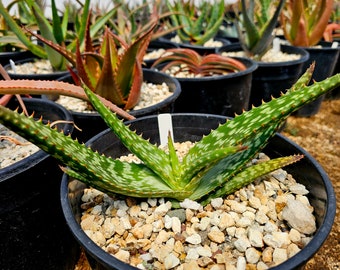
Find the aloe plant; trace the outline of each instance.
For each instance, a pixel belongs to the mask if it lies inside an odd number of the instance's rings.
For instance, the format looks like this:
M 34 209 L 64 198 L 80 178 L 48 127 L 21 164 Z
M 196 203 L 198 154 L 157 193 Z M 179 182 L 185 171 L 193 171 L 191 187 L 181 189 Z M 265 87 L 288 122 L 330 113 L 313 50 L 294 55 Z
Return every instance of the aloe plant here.
M 279 2 L 267 0 L 262 0 L 258 1 L 252 0 L 240 0 L 240 13 L 236 8 L 235 13 L 237 15 L 235 24 L 240 42 L 243 50 L 247 53 L 248 56 L 255 57 L 258 61 L 271 46 L 274 37 L 273 32 L 276 26 L 285 2 L 285 0 L 280 0 Z
M 65 47 L 71 51 L 75 51 L 76 47 L 76 42 L 70 38 L 70 33 L 67 28 L 69 16 L 69 11 L 67 7 L 64 12 L 61 21 L 56 7 L 55 0 L 51 0 L 52 14 L 52 20 L 50 21 L 45 17 L 43 9 L 39 6 L 37 2 L 32 0 L 25 0 L 23 1 L 19 1 L 18 3 L 22 9 L 26 10 L 25 14 L 30 17 L 29 23 L 26 27 L 26 29 L 16 20 L 12 17 L 6 7 L 0 1 L 0 14 L 11 31 L 22 44 L 36 56 L 43 59 L 48 59 L 55 70 L 66 70 L 67 66 L 67 63 L 64 57 L 56 51 L 47 46 L 42 45 L 38 43 L 30 36 L 28 36 L 28 29 L 37 27 L 43 37 L 47 40 Z M 82 12 L 83 17 L 77 25 L 75 34 L 83 45 L 85 30 L 87 16 L 89 12 L 90 0 L 86 0 L 83 7 Z M 103 16 L 97 19 L 95 23 L 93 23 L 91 31 L 91 37 L 95 36 L 103 27 L 105 24 L 116 11 L 114 7 L 113 9 Z M 8 40 L 8 37 L 2 39 L 2 42 L 13 42 L 13 35 Z
M 167 4 L 168 8 L 172 13 L 169 24 L 174 27 L 179 27 L 176 31 L 182 42 L 194 45 L 204 45 L 204 43 L 215 37 L 224 19 L 225 7 L 224 1 L 220 0 L 213 4 L 208 1 L 200 1 L 200 5 L 198 2 L 190 0 L 171 1 L 167 0 Z
M 78 86 L 81 80 L 95 93 L 121 107 L 125 110 L 131 109 L 138 103 L 141 92 L 141 88 L 143 81 L 142 61 L 145 54 L 158 18 L 153 16 L 138 37 L 131 43 L 127 43 L 119 36 L 115 34 L 106 26 L 101 42 L 101 46 L 98 47 L 93 41 L 90 34 L 90 26 L 91 12 L 87 19 L 87 26 L 85 32 L 85 50 L 81 52 L 79 42 L 75 53 L 66 48 L 48 40 L 39 35 L 31 33 L 43 42 L 65 57 L 77 71 L 77 73 L 70 69 L 70 73 Z
M 168 154 L 134 132 L 104 106 L 84 83 L 83 88 L 94 106 L 109 126 L 127 148 L 144 162 L 140 164 L 130 163 L 107 157 L 93 151 L 86 146 L 61 133 L 47 125 L 42 124 L 42 120 L 36 121 L 31 117 L 27 117 L 4 107 L 0 106 L 0 122 L 28 140 L 32 142 L 67 166 L 62 168 L 67 174 L 109 194 L 119 194 L 136 197 L 166 197 L 179 201 L 187 198 L 207 203 L 211 198 L 228 194 L 251 182 L 256 178 L 302 158 L 300 155 L 280 158 L 250 166 L 249 162 L 266 144 L 287 117 L 302 106 L 340 85 L 340 73 L 323 81 L 307 86 L 312 74 L 312 68 L 307 71 L 287 93 L 279 97 L 243 113 L 221 125 L 194 145 L 180 163 L 176 155 L 173 143 L 169 136 L 168 142 L 169 150 Z
M 333 8 L 333 0 L 288 0 L 284 7 L 280 17 L 280 23 L 284 33 L 285 38 L 293 45 L 296 46 L 310 47 L 316 45 L 321 39 L 332 14 Z
M 244 64 L 236 59 L 230 57 L 224 56 L 217 54 L 210 54 L 202 56 L 195 51 L 190 49 L 182 48 L 176 48 L 174 49 L 167 49 L 161 57 L 154 62 L 153 67 L 155 67 L 163 63 L 166 63 L 160 68 L 163 72 L 172 68 L 173 67 L 178 67 L 178 72 L 189 72 L 189 73 L 202 76 L 202 77 L 216 75 L 223 75 L 227 73 L 231 73 L 247 69 Z

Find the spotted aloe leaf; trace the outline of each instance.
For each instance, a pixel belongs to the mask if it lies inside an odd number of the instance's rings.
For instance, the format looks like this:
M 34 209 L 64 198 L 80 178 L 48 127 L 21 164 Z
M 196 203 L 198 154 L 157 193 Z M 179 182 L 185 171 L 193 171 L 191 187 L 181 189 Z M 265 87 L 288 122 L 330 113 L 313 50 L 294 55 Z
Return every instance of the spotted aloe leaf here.
M 340 86 L 340 74 L 306 87 L 311 75 L 310 69 L 292 88 L 280 97 L 235 117 L 221 125 L 194 145 L 181 162 L 175 155 L 175 151 L 171 141 L 169 141 L 169 154 L 151 144 L 133 131 L 107 109 L 86 85 L 82 85 L 92 104 L 102 116 L 108 125 L 128 149 L 142 160 L 142 164 L 132 164 L 103 156 L 57 131 L 41 123 L 0 106 L 0 122 L 34 143 L 66 165 L 65 172 L 107 193 L 117 193 L 137 197 L 167 197 L 179 200 L 186 198 L 208 202 L 211 198 L 228 194 L 249 183 L 260 176 L 303 158 L 299 155 L 270 160 L 250 167 L 248 162 L 264 147 L 280 125 L 291 113 L 334 88 Z

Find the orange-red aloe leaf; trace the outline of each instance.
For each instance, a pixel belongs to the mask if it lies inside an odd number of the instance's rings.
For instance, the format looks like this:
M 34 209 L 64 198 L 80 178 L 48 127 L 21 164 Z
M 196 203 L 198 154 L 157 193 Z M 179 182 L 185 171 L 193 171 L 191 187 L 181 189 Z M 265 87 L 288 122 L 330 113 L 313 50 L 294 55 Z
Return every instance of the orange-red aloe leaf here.
M 318 20 L 316 24 L 315 26 L 314 24 L 313 30 L 309 38 L 309 46 L 311 46 L 315 45 L 319 42 L 322 37 L 328 23 L 333 10 L 333 0 L 323 0 L 320 9 L 323 10 L 323 11 Z
M 135 74 L 132 86 L 130 90 L 130 94 L 129 95 L 126 103 L 124 109 L 127 110 L 131 109 L 136 106 L 137 103 L 139 102 L 141 94 L 141 86 L 143 82 L 143 73 L 142 66 L 141 64 L 137 64 L 136 66 L 135 64 L 135 70 L 134 74 Z
M 123 95 L 119 86 L 117 85 L 114 67 L 111 62 L 112 61 L 111 56 L 111 45 L 108 39 L 104 44 L 105 49 L 103 50 L 105 53 L 104 60 L 98 81 L 94 92 L 103 97 L 111 101 L 117 105 L 122 107 L 126 103 Z
M 95 52 L 95 48 L 93 47 L 93 43 L 91 38 L 90 31 L 91 13 L 90 11 L 87 17 L 85 33 L 84 41 L 85 47 L 84 52 L 87 53 L 93 53 Z M 90 56 L 86 54 L 84 54 L 84 64 L 86 67 L 88 75 L 89 74 L 96 74 L 98 71 L 98 64 L 97 60 Z M 77 48 L 79 52 L 80 50 L 80 45 L 78 40 L 77 42 Z M 92 86 L 94 83 L 93 78 L 92 81 Z
M 132 43 L 129 47 L 125 49 L 121 56 L 120 62 L 118 63 L 116 72 L 117 84 L 121 90 L 124 98 L 128 98 L 131 89 L 135 74 L 135 70 L 134 65 L 141 65 L 141 62 L 138 61 L 138 57 L 141 57 L 140 52 L 141 49 L 144 49 L 144 46 L 146 46 L 146 40 L 150 40 L 150 36 L 152 35 L 153 30 L 156 25 L 154 24 L 152 28 L 150 28 L 148 32 L 144 33 L 142 36 Z

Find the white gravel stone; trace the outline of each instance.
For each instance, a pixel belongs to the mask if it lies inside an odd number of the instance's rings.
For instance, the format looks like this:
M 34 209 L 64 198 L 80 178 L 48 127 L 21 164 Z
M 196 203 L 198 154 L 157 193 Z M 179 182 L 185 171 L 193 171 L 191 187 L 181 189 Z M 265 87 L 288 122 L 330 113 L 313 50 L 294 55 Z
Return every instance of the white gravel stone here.
M 283 262 L 288 259 L 287 250 L 282 248 L 275 248 L 273 254 L 273 263 L 274 261 L 275 265 L 277 265 Z
M 176 233 L 180 233 L 181 231 L 181 223 L 178 217 L 174 217 L 170 218 L 172 219 L 172 225 L 171 227 L 173 232 Z
M 227 204 L 230 205 L 232 211 L 235 211 L 237 213 L 241 213 L 245 212 L 247 208 L 246 209 L 246 205 L 243 204 L 233 200 L 229 200 L 228 199 Z
M 221 207 L 223 203 L 223 199 L 221 198 L 216 198 L 211 200 L 211 204 L 213 208 L 217 209 Z
M 243 257 L 238 257 L 237 260 L 236 269 L 239 270 L 245 270 L 246 268 L 246 259 Z
M 261 231 L 260 231 L 256 228 L 250 228 L 248 231 L 248 238 L 251 244 L 251 246 L 261 248 L 259 247 L 263 247 L 264 243 L 263 242 L 263 235 Z
M 200 235 L 196 233 L 196 234 L 191 235 L 186 238 L 185 241 L 191 244 L 192 244 L 196 245 L 201 243 L 202 240 Z
M 189 200 L 190 199 L 185 199 L 184 201 L 180 203 L 180 206 L 185 209 L 198 210 L 203 208 L 201 204 L 200 204 L 195 201 Z
M 244 237 L 240 238 L 238 238 L 234 243 L 234 245 L 238 251 L 243 252 L 245 252 L 251 245 L 251 244 L 248 238 Z
M 295 200 L 288 200 L 287 203 L 286 207 L 283 209 L 282 214 L 283 219 L 287 221 L 290 226 L 302 233 L 307 234 L 311 234 L 315 232 L 316 230 L 316 226 L 315 219 L 313 215 L 308 208 L 304 204 L 299 201 Z
M 165 258 L 164 263 L 165 270 L 166 269 L 171 269 L 175 267 L 180 264 L 180 260 L 173 254 L 171 253 Z
M 246 261 L 249 263 L 254 264 L 256 264 L 259 260 L 261 256 L 261 253 L 256 249 L 252 247 L 248 248 L 245 252 Z

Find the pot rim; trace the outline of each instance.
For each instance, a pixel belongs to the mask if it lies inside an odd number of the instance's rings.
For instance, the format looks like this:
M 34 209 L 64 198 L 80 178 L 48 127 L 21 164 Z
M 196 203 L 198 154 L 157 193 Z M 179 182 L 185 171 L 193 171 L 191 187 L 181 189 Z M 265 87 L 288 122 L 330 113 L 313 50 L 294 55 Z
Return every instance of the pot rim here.
M 3 168 L 0 168 L 0 183 L 9 179 L 19 173 L 21 173 L 31 168 L 45 159 L 50 156 L 41 149 L 36 152 L 30 155 L 23 159 Z M 53 107 L 58 109 L 58 110 L 63 116 L 65 121 L 73 121 L 73 117 L 68 110 L 62 106 L 51 101 L 45 100 L 38 98 L 22 98 L 26 105 L 31 105 L 33 111 L 35 106 L 39 104 L 46 103 L 51 108 Z M 63 131 L 68 134 L 68 133 L 72 133 L 73 127 L 72 123 L 66 123 L 64 127 L 63 126 Z
M 281 44 L 281 50 L 283 51 L 292 50 L 292 49 L 296 50 L 295 54 L 300 54 L 301 58 L 299 59 L 286 61 L 276 62 L 264 62 L 252 60 L 255 62 L 259 65 L 260 68 L 262 66 L 267 67 L 265 66 L 272 67 L 289 66 L 294 65 L 301 64 L 305 62 L 309 59 L 309 52 L 304 49 L 305 48 L 285 44 Z M 241 44 L 239 43 L 232 43 L 232 44 L 221 47 L 218 51 L 218 53 L 220 53 L 225 52 L 229 47 L 230 51 L 236 51 L 241 50 Z

